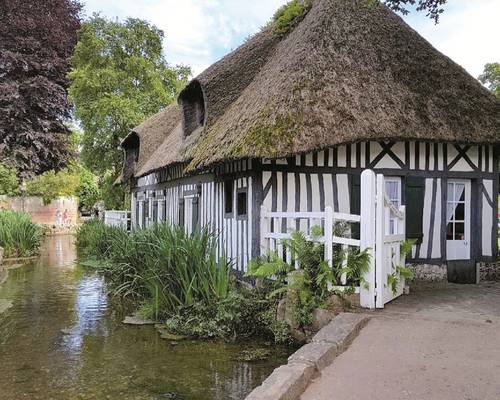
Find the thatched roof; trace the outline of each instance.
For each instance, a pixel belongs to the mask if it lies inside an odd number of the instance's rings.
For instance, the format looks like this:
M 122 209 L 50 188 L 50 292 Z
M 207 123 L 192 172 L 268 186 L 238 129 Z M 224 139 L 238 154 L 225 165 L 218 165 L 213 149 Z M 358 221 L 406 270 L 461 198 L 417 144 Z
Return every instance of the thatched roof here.
M 148 130 L 141 124 L 141 154 L 147 157 L 142 142 L 144 136 L 169 137 L 155 153 L 147 165 L 135 170 L 142 175 L 174 162 L 190 161 L 189 170 L 201 169 L 224 160 L 251 157 L 280 157 L 351 142 L 370 140 L 425 140 L 470 143 L 500 143 L 500 102 L 461 67 L 439 52 L 387 7 L 362 0 L 314 0 L 312 8 L 301 22 L 287 36 L 279 37 L 271 26 L 256 35 L 239 48 L 215 64 L 193 81 L 202 87 L 206 115 L 205 123 L 193 139 L 185 140 L 179 130 L 180 117 L 169 113 L 171 131 Z

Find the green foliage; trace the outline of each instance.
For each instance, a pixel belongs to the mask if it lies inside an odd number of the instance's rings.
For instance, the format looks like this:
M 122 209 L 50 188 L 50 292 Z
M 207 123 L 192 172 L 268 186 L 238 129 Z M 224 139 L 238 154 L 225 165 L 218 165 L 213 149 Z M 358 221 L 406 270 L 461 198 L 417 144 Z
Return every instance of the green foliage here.
M 83 207 L 89 209 L 99 198 L 99 192 L 97 184 L 97 179 L 90 171 L 79 165 L 75 164 L 58 172 L 52 171 L 48 171 L 38 176 L 31 180 L 26 180 L 26 193 L 31 196 L 40 196 L 43 200 L 44 204 L 48 204 L 53 200 L 59 197 L 70 197 L 75 196 L 79 197 L 80 202 Z
M 484 72 L 478 79 L 496 96 L 500 98 L 500 63 L 490 63 L 485 65 Z
M 80 121 L 84 131 L 83 138 L 82 160 L 92 171 L 101 175 L 110 170 L 115 178 L 121 165 L 122 153 L 119 147 L 120 142 L 132 128 L 173 101 L 178 93 L 185 85 L 191 70 L 183 66 L 170 67 L 166 62 L 162 52 L 163 31 L 143 20 L 130 18 L 123 22 L 111 21 L 96 14 L 83 24 L 79 34 L 79 40 L 71 61 L 73 69 L 69 76 L 72 83 L 68 93 L 76 108 L 76 116 Z
M 11 257 L 28 257 L 37 254 L 40 246 L 42 235 L 42 231 L 40 227 L 31 221 L 30 217 L 26 214 L 12 211 L 0 211 L 0 247 L 4 248 L 6 258 Z
M 79 175 L 79 179 L 78 184 L 75 189 L 75 194 L 79 199 L 80 203 L 80 207 L 86 210 L 91 210 L 93 206 L 100 198 L 100 194 L 97 179 L 97 177 L 88 170 L 86 168 L 82 168 Z
M 111 171 L 107 171 L 104 175 L 99 182 L 99 200 L 102 200 L 104 202 L 106 209 L 117 210 L 122 210 L 126 209 L 130 205 L 125 203 L 126 187 L 123 185 L 115 185 L 116 177 Z
M 278 9 L 273 16 L 274 26 L 275 31 L 278 35 L 283 36 L 289 33 L 304 17 L 310 9 L 312 5 L 312 0 L 292 0 Z
M 392 262 L 393 273 L 387 275 L 387 284 L 391 289 L 394 295 L 396 295 L 402 278 L 407 279 L 413 279 L 414 275 L 412 271 L 408 268 L 400 266 L 394 262 L 394 253 L 391 258 Z M 397 260 L 398 262 L 405 259 L 407 255 L 411 253 L 412 249 L 416 242 L 415 240 L 407 240 L 400 244 L 400 259 L 402 260 Z
M 125 298 L 131 298 L 142 302 L 150 301 L 156 317 L 160 318 L 175 315 L 180 308 L 193 306 L 198 303 L 211 307 L 227 297 L 229 293 L 229 266 L 225 259 L 216 260 L 216 241 L 214 235 L 206 229 L 195 232 L 191 236 L 186 235 L 182 227 L 175 227 L 165 224 L 155 225 L 147 229 L 137 231 L 130 235 L 118 228 L 107 227 L 100 221 L 91 221 L 80 228 L 77 235 L 77 245 L 80 259 L 105 261 L 99 267 L 110 279 L 115 295 Z
M 58 172 L 52 171 L 47 171 L 33 179 L 26 181 L 26 193 L 31 196 L 40 196 L 43 200 L 44 204 L 47 204 L 56 198 L 63 196 L 70 197 L 75 195 L 76 189 L 79 183 L 79 178 L 75 173 L 67 169 L 65 169 Z
M 275 253 L 271 253 L 266 257 L 262 257 L 252 260 L 246 276 L 264 281 L 269 290 L 268 298 L 277 300 L 293 290 L 297 294 L 298 300 L 296 316 L 300 326 L 304 328 L 311 324 L 312 313 L 315 308 L 324 306 L 331 292 L 329 286 L 340 285 L 342 275 L 346 274 L 348 285 L 353 287 L 359 285 L 366 284 L 363 277 L 369 270 L 370 254 L 367 250 L 362 252 L 357 249 L 350 249 L 344 253 L 340 247 L 335 247 L 333 267 L 332 269 L 324 259 L 324 246 L 319 239 L 324 235 L 320 227 L 312 227 L 310 237 L 306 237 L 304 233 L 296 231 L 291 234 L 291 239 L 283 242 L 283 246 L 290 251 L 292 260 L 290 264 L 286 263 Z M 346 227 L 342 225 L 336 225 L 334 229 L 335 235 L 340 236 L 346 232 Z M 296 263 L 301 267 L 297 272 L 294 267 Z
M 0 195 L 15 196 L 19 195 L 20 193 L 19 187 L 20 183 L 16 173 L 15 169 L 10 168 L 0 163 Z

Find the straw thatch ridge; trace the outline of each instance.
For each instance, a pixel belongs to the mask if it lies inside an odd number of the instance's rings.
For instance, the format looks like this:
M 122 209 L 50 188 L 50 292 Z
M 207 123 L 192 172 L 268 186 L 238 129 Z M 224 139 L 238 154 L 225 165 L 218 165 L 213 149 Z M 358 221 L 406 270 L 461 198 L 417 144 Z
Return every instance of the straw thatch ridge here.
M 177 103 L 172 103 L 160 112 L 147 119 L 141 124 L 133 129 L 131 133 L 123 140 L 121 145 L 125 152 L 124 163 L 122 173 L 122 182 L 127 182 L 132 177 L 130 171 L 133 170 L 133 175 L 137 177 L 142 176 L 141 171 L 146 170 L 144 167 L 148 165 L 155 165 L 170 163 L 168 158 L 164 155 L 158 155 L 156 160 L 152 158 L 159 148 L 165 148 L 166 143 L 174 141 L 174 128 L 180 126 L 180 115 Z M 171 147 L 174 153 L 179 153 L 179 148 Z M 159 165 L 156 169 L 162 168 Z M 138 142 L 135 138 L 139 138 Z M 137 157 L 135 152 L 138 152 Z
M 170 133 L 169 139 L 176 146 L 164 146 L 154 154 L 147 168 L 135 169 L 142 175 L 174 162 L 191 161 L 188 169 L 192 172 L 221 161 L 251 157 L 275 158 L 353 142 L 372 140 L 423 140 L 465 143 L 500 143 L 500 102 L 462 68 L 435 49 L 387 7 L 364 0 L 314 0 L 313 7 L 296 28 L 285 37 L 278 37 L 269 27 L 195 79 L 202 87 L 206 111 L 205 123 L 194 140 L 186 141 L 178 130 L 179 116 Z

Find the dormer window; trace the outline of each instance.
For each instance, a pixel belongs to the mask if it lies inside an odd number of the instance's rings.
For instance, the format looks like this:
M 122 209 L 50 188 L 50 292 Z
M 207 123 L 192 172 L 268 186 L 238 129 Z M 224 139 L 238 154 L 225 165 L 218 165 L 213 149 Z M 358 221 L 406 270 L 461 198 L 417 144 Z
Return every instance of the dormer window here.
M 190 83 L 181 93 L 178 100 L 182 116 L 182 121 L 185 138 L 193 132 L 204 125 L 205 121 L 205 102 L 202 88 L 199 82 L 195 80 Z
M 125 161 L 123 167 L 123 177 L 124 181 L 128 181 L 134 174 L 135 166 L 139 159 L 140 140 L 138 135 L 134 132 L 133 132 L 123 141 L 122 146 L 125 152 Z

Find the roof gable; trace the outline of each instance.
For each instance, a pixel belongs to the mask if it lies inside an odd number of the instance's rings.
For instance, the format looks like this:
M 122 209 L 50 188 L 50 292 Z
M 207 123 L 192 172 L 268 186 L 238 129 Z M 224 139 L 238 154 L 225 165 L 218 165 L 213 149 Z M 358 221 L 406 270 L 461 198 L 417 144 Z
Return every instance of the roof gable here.
M 383 5 L 370 3 L 365 0 L 314 0 L 312 8 L 295 29 L 285 36 L 280 36 L 268 27 L 196 78 L 202 88 L 205 101 L 205 123 L 195 140 L 172 147 L 164 155 L 156 154 L 155 169 L 167 165 L 169 160 L 190 161 L 189 170 L 201 169 L 219 161 L 250 157 L 282 157 L 351 142 L 370 140 L 432 140 L 477 143 L 500 143 L 500 102 L 462 68 L 434 48 L 399 17 Z M 177 137 L 177 117 L 169 134 Z M 141 168 L 141 175 L 152 171 L 147 168 Z

